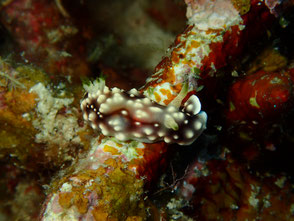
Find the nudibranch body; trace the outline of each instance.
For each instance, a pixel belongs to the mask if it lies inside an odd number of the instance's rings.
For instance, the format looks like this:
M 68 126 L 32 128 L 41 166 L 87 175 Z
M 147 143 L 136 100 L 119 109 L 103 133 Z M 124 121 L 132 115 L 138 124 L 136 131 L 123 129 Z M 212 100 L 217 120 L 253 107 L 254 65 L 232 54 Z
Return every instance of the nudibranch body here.
M 131 140 L 135 140 L 147 143 L 152 143 L 163 140 L 167 143 L 177 143 L 181 145 L 187 145 L 192 143 L 202 132 L 206 127 L 207 114 L 201 110 L 201 105 L 197 96 L 193 95 L 187 100 L 181 109 L 171 104 L 167 106 L 160 105 L 139 93 L 135 88 L 127 92 L 121 89 L 115 87 L 110 89 L 105 85 L 104 80 L 96 80 L 89 86 L 85 86 L 87 92 L 81 103 L 81 109 L 83 113 L 83 118 L 90 123 L 93 129 L 97 129 L 101 131 L 104 136 L 113 136 L 119 140 L 124 141 Z

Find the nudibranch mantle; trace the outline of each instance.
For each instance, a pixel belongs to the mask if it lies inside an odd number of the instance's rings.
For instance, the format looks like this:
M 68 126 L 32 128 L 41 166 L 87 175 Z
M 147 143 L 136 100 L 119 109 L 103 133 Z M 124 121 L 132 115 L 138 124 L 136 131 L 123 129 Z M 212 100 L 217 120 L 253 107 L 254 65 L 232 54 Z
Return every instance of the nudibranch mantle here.
M 115 87 L 110 89 L 106 86 L 104 80 L 98 79 L 88 85 L 83 85 L 87 92 L 81 102 L 81 109 L 83 113 L 83 117 L 91 126 L 94 129 L 100 130 L 103 135 L 108 136 L 113 136 L 120 141 L 135 140 L 147 143 L 152 143 L 160 141 L 164 141 L 167 143 L 177 143 L 181 145 L 189 145 L 199 136 L 206 127 L 207 116 L 205 112 L 201 110 L 201 105 L 197 96 L 193 95 L 184 103 L 183 107 L 177 107 L 172 103 L 167 106 L 160 105 L 139 93 L 135 88 L 127 92 L 121 89 Z

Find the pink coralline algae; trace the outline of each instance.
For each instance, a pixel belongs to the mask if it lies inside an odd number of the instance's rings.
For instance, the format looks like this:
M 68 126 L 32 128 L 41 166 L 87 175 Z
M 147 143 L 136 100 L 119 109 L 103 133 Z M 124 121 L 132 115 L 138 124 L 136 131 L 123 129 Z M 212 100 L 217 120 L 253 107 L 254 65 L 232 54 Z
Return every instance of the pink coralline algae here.
M 280 175 L 274 175 L 269 173 L 265 174 L 256 173 L 251 171 L 250 165 L 238 162 L 232 155 L 225 150 L 219 159 L 215 159 L 205 162 L 198 160 L 191 164 L 186 174 L 188 174 L 178 187 L 178 191 L 182 197 L 190 201 L 190 208 L 184 208 L 185 214 L 188 214 L 196 220 L 216 220 L 221 217 L 225 220 L 252 220 L 257 218 L 261 220 L 293 220 L 293 212 L 294 198 L 292 193 L 290 180 L 286 176 Z

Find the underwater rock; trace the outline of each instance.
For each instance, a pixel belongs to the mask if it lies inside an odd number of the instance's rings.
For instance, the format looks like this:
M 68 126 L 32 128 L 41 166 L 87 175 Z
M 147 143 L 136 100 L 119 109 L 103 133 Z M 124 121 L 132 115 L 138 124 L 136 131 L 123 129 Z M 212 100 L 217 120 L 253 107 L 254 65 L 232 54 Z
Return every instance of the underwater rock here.
M 49 73 L 53 73 L 57 75 L 68 75 L 75 77 L 77 71 L 81 77 L 89 74 L 89 68 L 86 62 L 85 46 L 83 43 L 85 40 L 77 27 L 73 24 L 73 20 L 62 5 L 61 1 L 35 0 L 15 0 L 13 1 L 9 1 L 1 7 L 0 16 L 0 20 L 1 22 L 9 32 L 16 44 L 15 51 L 21 54 L 22 58 L 27 62 L 33 63 L 44 69 Z M 75 46 L 79 44 L 79 48 Z

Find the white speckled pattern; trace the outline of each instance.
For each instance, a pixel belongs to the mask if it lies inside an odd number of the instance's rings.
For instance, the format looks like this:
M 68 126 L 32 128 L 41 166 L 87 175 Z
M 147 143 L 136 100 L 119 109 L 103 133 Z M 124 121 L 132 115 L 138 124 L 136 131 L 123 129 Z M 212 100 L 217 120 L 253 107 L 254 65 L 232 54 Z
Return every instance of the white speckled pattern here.
M 171 105 L 166 106 L 160 105 L 142 95 L 135 89 L 126 92 L 118 88 L 109 89 L 103 82 L 97 81 L 93 83 L 93 87 L 97 88 L 97 92 L 89 91 L 81 103 L 81 107 L 84 119 L 89 122 L 93 129 L 98 129 L 106 136 L 113 136 L 119 140 L 124 141 L 131 140 L 135 140 L 147 143 L 152 143 L 163 140 L 167 143 L 177 143 L 181 145 L 187 145 L 192 143 L 202 132 L 206 127 L 207 116 L 205 112 L 201 111 L 201 105 L 197 95 L 192 95 L 183 106 L 182 110 L 175 106 Z M 102 84 L 98 87 L 96 84 Z

